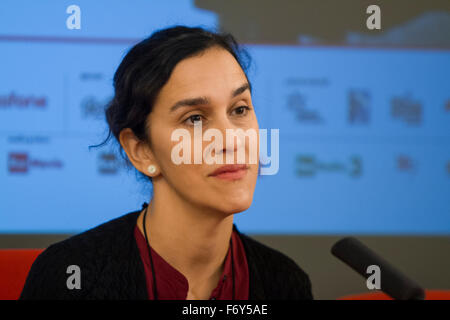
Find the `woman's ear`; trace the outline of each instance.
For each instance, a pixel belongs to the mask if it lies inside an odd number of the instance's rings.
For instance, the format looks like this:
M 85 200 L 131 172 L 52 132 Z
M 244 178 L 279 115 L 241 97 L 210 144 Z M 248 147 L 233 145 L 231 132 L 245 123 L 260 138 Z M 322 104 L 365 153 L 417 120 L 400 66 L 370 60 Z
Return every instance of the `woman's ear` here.
M 122 147 L 127 154 L 128 158 L 135 168 L 145 175 L 153 177 L 157 176 L 159 173 L 159 167 L 152 151 L 150 147 L 147 142 L 141 140 L 136 137 L 130 128 L 125 128 L 120 132 L 119 137 L 120 143 Z

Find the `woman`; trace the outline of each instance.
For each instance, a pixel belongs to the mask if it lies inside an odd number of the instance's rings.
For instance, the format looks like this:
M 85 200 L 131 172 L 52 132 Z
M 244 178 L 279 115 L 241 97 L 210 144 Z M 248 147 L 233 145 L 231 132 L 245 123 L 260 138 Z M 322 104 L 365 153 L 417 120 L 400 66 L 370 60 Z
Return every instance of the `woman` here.
M 174 160 L 174 151 L 179 142 L 172 139 L 174 132 L 190 133 L 189 149 L 199 145 L 199 137 L 194 135 L 196 129 L 214 129 L 226 137 L 226 129 L 258 130 L 258 123 L 252 103 L 251 86 L 246 74 L 242 52 L 231 35 L 213 33 L 200 28 L 177 26 L 158 31 L 132 48 L 124 58 L 114 76 L 115 95 L 105 113 L 111 131 L 119 143 L 120 151 L 126 153 L 125 160 L 152 182 L 153 196 L 148 204 L 144 202 L 142 210 L 132 212 L 49 247 L 38 257 L 32 267 L 21 295 L 21 299 L 57 298 L 64 299 L 312 299 L 311 286 L 308 275 L 287 256 L 258 242 L 239 232 L 233 221 L 233 214 L 246 210 L 251 204 L 258 172 L 258 163 L 249 163 L 251 146 L 240 138 L 227 140 L 210 154 L 220 160 L 219 164 L 186 162 L 180 163 Z M 236 165 L 235 156 L 239 149 L 245 151 L 247 162 Z M 224 165 L 227 154 L 232 154 L 234 165 Z M 202 156 L 208 145 L 204 142 L 200 150 Z

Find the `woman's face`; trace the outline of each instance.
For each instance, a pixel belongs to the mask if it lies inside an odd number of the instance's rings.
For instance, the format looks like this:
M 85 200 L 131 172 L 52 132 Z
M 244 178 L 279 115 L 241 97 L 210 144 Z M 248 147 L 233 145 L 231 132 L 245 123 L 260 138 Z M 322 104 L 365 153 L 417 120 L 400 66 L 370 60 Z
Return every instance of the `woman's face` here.
M 246 210 L 251 204 L 258 173 L 259 153 L 259 128 L 252 101 L 247 79 L 243 71 L 233 56 L 227 51 L 218 47 L 213 47 L 196 56 L 185 59 L 176 65 L 169 80 L 160 91 L 148 120 L 151 150 L 158 169 L 158 175 L 153 178 L 155 195 L 160 184 L 165 184 L 184 200 L 197 207 L 216 210 L 229 214 Z M 216 156 L 220 163 L 207 164 L 202 156 L 201 164 L 194 164 L 194 145 L 199 143 L 202 137 L 194 137 L 194 125 L 198 126 L 201 122 L 202 134 L 209 129 L 218 129 L 222 134 L 222 149 L 209 151 L 211 156 Z M 172 141 L 172 133 L 178 129 L 186 129 L 190 134 L 191 158 L 189 163 L 176 164 L 173 160 L 173 149 L 181 140 Z M 245 150 L 245 162 L 247 169 L 237 173 L 217 175 L 210 175 L 217 169 L 227 165 L 226 154 L 230 153 L 234 158 L 233 163 L 237 164 L 237 153 L 238 149 Z M 250 161 L 250 139 L 233 138 L 234 146 L 226 138 L 226 129 L 252 129 L 256 134 L 256 157 L 256 161 Z M 202 141 L 201 155 L 214 139 L 210 141 Z M 178 102 L 187 99 L 192 100 L 187 104 L 179 104 L 176 108 L 172 108 Z

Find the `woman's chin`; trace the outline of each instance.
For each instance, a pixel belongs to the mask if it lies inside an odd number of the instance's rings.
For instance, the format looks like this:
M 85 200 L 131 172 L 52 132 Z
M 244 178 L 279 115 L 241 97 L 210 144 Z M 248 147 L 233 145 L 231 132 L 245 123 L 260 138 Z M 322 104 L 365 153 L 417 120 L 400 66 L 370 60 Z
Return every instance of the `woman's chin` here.
M 228 198 L 222 198 L 219 200 L 220 204 L 219 206 L 221 209 L 219 210 L 228 214 L 232 214 L 239 213 L 248 209 L 250 206 L 252 202 L 252 197 L 250 196 L 245 196 L 247 197 L 243 197 L 235 198 L 237 197 L 226 199 Z

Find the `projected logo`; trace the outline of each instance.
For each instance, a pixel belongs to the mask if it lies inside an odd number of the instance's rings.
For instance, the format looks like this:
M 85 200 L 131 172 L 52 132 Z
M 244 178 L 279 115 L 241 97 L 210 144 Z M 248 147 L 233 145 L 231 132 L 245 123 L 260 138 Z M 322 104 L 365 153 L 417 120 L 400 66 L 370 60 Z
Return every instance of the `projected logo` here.
M 84 82 L 91 81 L 100 81 L 104 80 L 105 76 L 104 74 L 97 72 L 83 72 L 79 74 L 79 77 L 80 81 Z
M 9 94 L 0 95 L 0 108 L 4 108 L 13 107 L 22 109 L 23 108 L 33 108 L 42 109 L 46 108 L 48 104 L 47 97 L 45 96 L 23 95 L 14 93 L 14 92 L 7 93 Z
M 33 169 L 62 169 L 63 165 L 62 161 L 56 159 L 54 160 L 43 160 L 35 158 L 30 157 L 29 153 L 25 152 L 10 152 L 8 155 L 8 159 L 7 164 L 9 173 L 27 173 Z
M 411 157 L 407 155 L 401 154 L 403 155 L 398 155 L 396 158 L 396 168 L 398 172 L 409 173 L 415 173 L 417 168 L 417 164 L 415 160 Z
M 422 104 L 418 101 L 413 99 L 409 96 L 403 96 L 393 97 L 391 100 L 391 115 L 394 120 L 402 121 L 410 125 L 419 125 L 422 121 Z
M 297 92 L 291 92 L 287 97 L 287 105 L 288 109 L 294 113 L 297 121 L 304 123 L 319 124 L 323 123 L 323 118 L 318 110 L 307 105 L 307 99 L 304 94 Z
M 449 101 L 448 99 L 444 105 L 444 109 L 448 115 L 449 113 L 450 115 L 450 98 Z
M 317 159 L 316 156 L 309 154 L 300 154 L 296 156 L 296 175 L 301 178 L 306 177 L 314 177 L 320 173 L 331 174 L 331 173 L 338 174 L 343 174 L 348 175 L 352 177 L 360 177 L 362 174 L 362 161 L 361 157 L 357 155 L 353 155 L 348 158 L 348 160 L 340 161 L 325 161 Z
M 368 124 L 370 120 L 370 104 L 371 98 L 367 90 L 363 90 L 351 89 L 348 93 L 348 122 L 351 124 Z
M 102 152 L 98 155 L 97 161 L 97 165 L 98 173 L 102 174 L 103 175 L 114 175 L 118 173 L 120 168 L 120 164 L 119 160 L 114 153 Z
M 109 101 L 109 97 L 108 99 L 101 100 L 97 98 L 94 96 L 86 96 L 81 102 L 81 117 L 84 119 L 93 119 L 98 120 L 103 118 L 104 114 L 104 110 L 106 106 Z
M 8 160 L 8 171 L 11 173 L 24 173 L 28 172 L 28 154 L 26 153 L 9 153 Z

